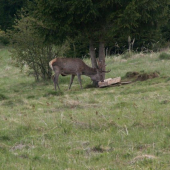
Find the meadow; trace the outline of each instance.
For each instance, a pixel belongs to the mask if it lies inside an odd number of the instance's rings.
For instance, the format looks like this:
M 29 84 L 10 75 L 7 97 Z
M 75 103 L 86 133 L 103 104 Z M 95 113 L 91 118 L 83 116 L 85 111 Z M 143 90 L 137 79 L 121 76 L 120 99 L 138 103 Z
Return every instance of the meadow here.
M 74 81 L 71 90 L 68 90 L 70 76 L 63 77 L 59 77 L 59 83 L 61 91 L 55 92 L 52 81 L 45 81 L 35 82 L 34 78 L 28 75 L 25 68 L 21 72 L 11 57 L 7 48 L 1 48 L 0 51 L 0 149 L 0 169 L 5 170 L 90 170 L 169 170 L 170 168 L 170 68 L 170 60 L 162 59 L 158 58 L 160 53 L 136 54 L 125 60 L 123 56 L 110 56 L 106 57 L 107 69 L 111 69 L 110 73 L 106 74 L 106 78 L 112 78 L 121 76 L 123 81 L 127 72 L 144 72 L 148 73 L 155 72 L 159 72 L 159 77 L 142 81 L 136 81 L 130 84 L 113 86 L 104 88 L 96 88 L 92 87 L 90 77 L 82 76 L 83 89 L 81 91 L 77 78 Z M 90 60 L 85 58 L 85 62 L 90 65 Z M 170 53 L 167 49 L 166 53 Z

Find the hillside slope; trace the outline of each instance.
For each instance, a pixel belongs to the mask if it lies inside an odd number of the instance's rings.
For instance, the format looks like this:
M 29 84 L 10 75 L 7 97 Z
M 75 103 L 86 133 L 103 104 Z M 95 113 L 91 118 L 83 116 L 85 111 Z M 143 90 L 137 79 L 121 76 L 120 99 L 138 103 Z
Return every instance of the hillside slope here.
M 80 90 L 77 78 L 73 83 L 72 89 L 68 91 L 69 77 L 60 77 L 59 80 L 61 91 L 55 92 L 52 82 L 35 82 L 33 78 L 28 76 L 25 71 L 21 72 L 14 64 L 7 49 L 0 49 L 0 150 L 0 169 L 6 170 L 37 169 L 35 170 L 58 169 L 77 170 L 81 169 L 106 170 L 113 169 L 117 170 L 132 169 L 157 169 L 168 170 L 170 166 L 170 142 L 169 144 L 170 136 L 170 75 L 170 61 L 159 60 L 159 54 L 153 53 L 146 55 L 142 54 L 138 54 L 126 60 L 119 57 L 112 56 L 106 58 L 107 68 L 112 70 L 108 73 L 105 78 L 121 76 L 124 80 L 127 72 L 137 72 L 144 73 L 159 72 L 159 77 L 142 81 L 137 81 L 131 84 L 104 88 L 93 88 L 87 85 L 92 84 L 88 77 L 82 76 L 84 90 Z M 91 60 L 84 60 L 89 64 Z

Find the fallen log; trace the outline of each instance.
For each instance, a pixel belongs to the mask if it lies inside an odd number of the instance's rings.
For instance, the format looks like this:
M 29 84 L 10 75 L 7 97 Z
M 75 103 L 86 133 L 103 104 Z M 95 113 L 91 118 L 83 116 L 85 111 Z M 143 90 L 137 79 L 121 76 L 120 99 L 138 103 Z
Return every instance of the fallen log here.
M 99 87 L 104 87 L 108 86 L 122 82 L 121 81 L 121 77 L 116 77 L 118 78 L 109 78 L 104 80 L 104 82 L 98 82 Z

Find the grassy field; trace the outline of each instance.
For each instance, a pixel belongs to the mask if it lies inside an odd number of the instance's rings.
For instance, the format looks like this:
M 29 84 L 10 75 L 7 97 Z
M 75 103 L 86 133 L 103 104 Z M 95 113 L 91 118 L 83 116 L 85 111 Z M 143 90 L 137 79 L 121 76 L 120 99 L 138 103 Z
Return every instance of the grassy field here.
M 156 71 L 160 73 L 159 77 L 142 81 L 137 81 L 131 84 L 104 88 L 93 88 L 87 85 L 92 84 L 88 77 L 82 77 L 83 83 L 83 90 L 80 89 L 77 79 L 73 82 L 72 89 L 68 91 L 68 86 L 70 77 L 60 77 L 59 80 L 61 91 L 55 93 L 52 81 L 40 82 L 36 83 L 32 77 L 27 76 L 26 72 L 21 72 L 18 68 L 14 67 L 13 62 L 7 49 L 1 47 L 0 52 L 0 153 L 0 169 L 5 170 L 90 170 L 153 170 L 170 170 L 170 69 L 170 60 L 159 60 L 159 53 L 143 54 L 137 54 L 126 60 L 121 57 L 107 57 L 106 61 L 107 65 L 107 69 L 111 69 L 106 78 L 120 76 L 124 78 L 127 72 L 131 71 L 151 73 Z M 85 61 L 90 64 L 90 59 Z

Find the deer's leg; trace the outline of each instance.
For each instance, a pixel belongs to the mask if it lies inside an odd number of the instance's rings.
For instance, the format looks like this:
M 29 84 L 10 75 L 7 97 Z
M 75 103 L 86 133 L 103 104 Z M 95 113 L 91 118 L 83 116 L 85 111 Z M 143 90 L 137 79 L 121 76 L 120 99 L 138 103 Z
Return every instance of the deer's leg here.
M 78 79 L 81 89 L 82 89 L 81 76 L 81 74 L 79 72 L 77 75 Z
M 71 75 L 70 83 L 69 88 L 70 89 L 74 79 L 75 75 Z
M 56 91 L 56 84 L 59 90 L 60 90 L 58 82 L 59 73 L 57 72 L 56 72 L 53 80 L 54 82 L 54 86 Z

